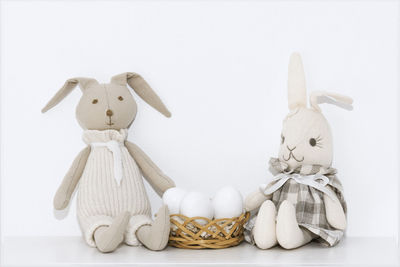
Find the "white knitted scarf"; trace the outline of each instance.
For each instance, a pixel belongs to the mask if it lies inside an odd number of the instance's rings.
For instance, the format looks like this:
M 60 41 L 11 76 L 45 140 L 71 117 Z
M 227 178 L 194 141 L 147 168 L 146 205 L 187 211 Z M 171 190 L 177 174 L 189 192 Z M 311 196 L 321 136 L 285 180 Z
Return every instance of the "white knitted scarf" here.
M 114 172 L 114 176 L 116 181 L 119 186 L 123 177 L 122 165 L 121 146 L 117 141 L 113 140 L 110 141 L 106 142 L 97 142 L 91 143 L 91 148 L 98 147 L 105 147 L 109 149 L 113 154 Z

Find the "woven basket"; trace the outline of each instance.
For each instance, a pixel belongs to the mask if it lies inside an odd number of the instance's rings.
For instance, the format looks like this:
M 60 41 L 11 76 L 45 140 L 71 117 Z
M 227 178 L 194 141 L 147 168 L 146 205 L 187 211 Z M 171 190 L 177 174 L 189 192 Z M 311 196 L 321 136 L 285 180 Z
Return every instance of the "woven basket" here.
M 247 212 L 238 217 L 233 218 L 210 220 L 203 217 L 193 217 L 189 218 L 180 214 L 174 214 L 170 216 L 171 228 L 169 239 L 169 245 L 180 248 L 195 249 L 211 248 L 216 249 L 231 247 L 240 244 L 244 238 L 243 234 L 244 230 L 244 224 L 248 221 L 250 214 Z M 199 221 L 207 223 L 200 224 Z

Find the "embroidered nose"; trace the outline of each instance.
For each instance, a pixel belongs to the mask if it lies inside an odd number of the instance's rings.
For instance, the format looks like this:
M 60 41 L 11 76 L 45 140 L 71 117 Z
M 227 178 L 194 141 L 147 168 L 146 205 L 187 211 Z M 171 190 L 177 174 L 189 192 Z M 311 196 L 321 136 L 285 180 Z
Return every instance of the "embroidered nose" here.
M 110 117 L 113 116 L 113 111 L 109 109 L 106 111 L 106 115 Z
M 291 149 L 288 145 L 287 148 L 289 151 L 294 151 L 292 150 L 296 149 L 296 146 L 295 146 Z

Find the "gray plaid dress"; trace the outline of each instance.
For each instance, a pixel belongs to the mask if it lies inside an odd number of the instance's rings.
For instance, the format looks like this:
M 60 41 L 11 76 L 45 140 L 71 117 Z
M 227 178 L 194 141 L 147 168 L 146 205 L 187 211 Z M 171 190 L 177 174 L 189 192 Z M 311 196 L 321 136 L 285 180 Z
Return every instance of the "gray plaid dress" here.
M 313 187 L 303 184 L 297 182 L 293 179 L 289 179 L 277 190 L 272 195 L 272 200 L 278 210 L 280 205 L 284 200 L 288 200 L 295 205 L 297 221 L 300 227 L 309 231 L 314 235 L 316 240 L 328 246 L 334 246 L 340 241 L 344 234 L 344 231 L 333 228 L 328 222 L 326 217 L 325 206 L 323 199 L 323 192 Z M 332 168 L 325 168 L 318 165 L 300 166 L 294 170 L 290 170 L 287 164 L 276 158 L 271 158 L 270 163 L 270 170 L 275 176 L 281 173 L 290 174 L 294 173 L 306 176 L 307 175 L 319 174 L 323 175 L 329 179 L 328 185 L 339 199 L 345 213 L 347 212 L 347 206 L 343 196 L 343 189 L 341 184 L 336 175 L 336 170 Z M 247 241 L 254 244 L 251 231 L 254 226 L 255 215 L 245 227 L 246 231 L 245 235 Z

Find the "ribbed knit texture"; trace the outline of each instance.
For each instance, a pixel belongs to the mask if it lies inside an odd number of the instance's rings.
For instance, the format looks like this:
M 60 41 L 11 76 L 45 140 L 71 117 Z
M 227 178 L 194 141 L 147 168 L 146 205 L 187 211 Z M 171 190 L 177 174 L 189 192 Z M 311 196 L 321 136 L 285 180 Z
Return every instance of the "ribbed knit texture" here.
M 113 219 L 122 212 L 127 211 L 131 213 L 132 217 L 129 224 L 126 235 L 125 242 L 130 245 L 138 245 L 135 235 L 136 230 L 142 225 L 151 223 L 151 207 L 144 187 L 142 175 L 136 163 L 124 145 L 128 132 L 126 128 L 119 131 L 115 130 L 106 130 L 102 131 L 94 130 L 88 130 L 84 132 L 83 137 L 84 142 L 89 145 L 92 143 L 107 142 L 113 140 L 117 141 L 121 147 L 121 156 L 122 160 L 123 178 L 119 186 L 114 176 L 114 171 L 113 154 L 106 146 L 92 147 L 88 160 L 80 181 L 77 199 L 77 213 L 79 222 L 85 239 L 89 245 L 94 246 L 93 234 L 96 229 L 103 225 L 110 225 Z

